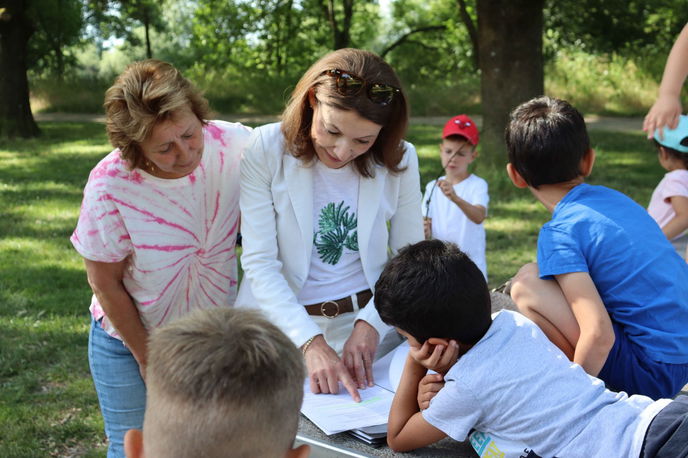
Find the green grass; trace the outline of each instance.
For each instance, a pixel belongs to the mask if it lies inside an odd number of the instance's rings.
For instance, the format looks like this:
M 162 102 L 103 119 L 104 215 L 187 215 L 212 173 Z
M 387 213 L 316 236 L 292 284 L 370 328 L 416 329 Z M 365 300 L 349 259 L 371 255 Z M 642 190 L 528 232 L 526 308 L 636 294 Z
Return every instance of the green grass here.
M 104 438 L 101 419 L 87 361 L 88 306 L 90 295 L 82 262 L 68 240 L 77 220 L 82 190 L 90 170 L 110 149 L 102 125 L 87 123 L 41 123 L 43 134 L 40 139 L 0 142 L 0 457 L 104 456 Z M 534 260 L 537 231 L 550 215 L 524 190 L 518 190 L 509 184 L 503 171 L 481 170 L 477 159 L 477 173 L 489 181 L 491 200 L 487 226 L 488 265 L 491 286 L 495 286 L 511 276 L 521 264 Z M 654 153 L 641 134 L 593 132 L 592 139 L 598 158 L 590 182 L 608 185 L 627 193 L 642 205 L 646 205 L 652 190 L 663 174 Z M 439 127 L 420 125 L 412 127 L 409 138 L 418 147 L 423 184 L 442 173 L 437 153 Z
M 109 149 L 101 124 L 46 123 L 40 125 L 44 135 L 38 139 L 0 142 L 0 320 L 0 456 L 77 456 L 104 454 L 102 423 L 89 373 L 86 352 L 87 345 L 89 292 L 81 259 L 72 248 L 68 238 L 77 220 L 82 190 L 90 169 Z

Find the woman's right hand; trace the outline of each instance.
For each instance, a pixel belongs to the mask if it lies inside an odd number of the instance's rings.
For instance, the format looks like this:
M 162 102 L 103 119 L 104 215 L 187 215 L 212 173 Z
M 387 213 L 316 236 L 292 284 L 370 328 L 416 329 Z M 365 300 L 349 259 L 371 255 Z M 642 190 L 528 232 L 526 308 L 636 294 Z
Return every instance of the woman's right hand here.
M 360 402 L 361 399 L 355 383 L 346 367 L 335 351 L 328 345 L 322 335 L 317 335 L 308 346 L 304 355 L 310 383 L 311 392 L 315 394 L 335 394 L 339 392 L 339 383 L 340 380 L 355 402 Z

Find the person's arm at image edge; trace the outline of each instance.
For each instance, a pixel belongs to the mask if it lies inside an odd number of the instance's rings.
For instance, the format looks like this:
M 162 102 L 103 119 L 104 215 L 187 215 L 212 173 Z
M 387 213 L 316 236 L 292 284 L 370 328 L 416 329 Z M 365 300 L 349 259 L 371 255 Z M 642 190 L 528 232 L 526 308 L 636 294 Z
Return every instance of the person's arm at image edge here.
M 106 315 L 127 347 L 132 353 L 141 368 L 142 375 L 145 375 L 145 368 L 147 361 L 147 354 L 146 349 L 148 334 L 141 320 L 137 309 L 122 282 L 124 270 L 128 264 L 127 260 L 112 263 L 92 261 L 84 258 L 85 265 L 89 284 Z
M 573 272 L 568 274 L 556 275 L 555 277 L 578 323 L 580 331 L 578 340 L 575 345 L 574 357 L 573 361 L 583 367 L 588 374 L 597 376 L 604 365 L 615 340 L 615 336 L 610 317 L 589 274 L 585 272 Z
M 682 111 L 680 96 L 682 87 L 688 74 L 688 24 L 686 24 L 676 40 L 669 54 L 658 93 L 658 97 L 646 116 L 642 127 L 647 133 L 648 138 L 652 138 L 656 129 L 666 126 L 673 128 L 677 127 L 678 117 Z
M 388 424 L 387 440 L 389 447 L 395 451 L 409 451 L 432 444 L 444 438 L 446 434 L 433 426 L 424 419 L 419 409 L 417 400 L 419 383 L 426 374 L 427 370 L 408 355 L 400 383 L 395 395 L 390 412 Z

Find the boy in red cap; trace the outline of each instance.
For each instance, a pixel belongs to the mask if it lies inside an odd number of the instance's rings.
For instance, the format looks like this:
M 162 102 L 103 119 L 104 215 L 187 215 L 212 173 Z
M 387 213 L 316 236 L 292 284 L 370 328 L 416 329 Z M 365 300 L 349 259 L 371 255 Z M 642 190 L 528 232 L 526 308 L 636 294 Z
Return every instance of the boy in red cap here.
M 452 242 L 459 246 L 479 268 L 487 280 L 487 268 L 485 254 L 485 231 L 483 223 L 486 216 L 489 199 L 487 181 L 469 172 L 468 167 L 477 157 L 476 147 L 479 141 L 479 132 L 473 120 L 464 113 L 450 119 L 444 126 L 440 148 L 440 158 L 445 174 L 427 184 L 423 202 L 425 235 L 428 239 L 432 238 Z

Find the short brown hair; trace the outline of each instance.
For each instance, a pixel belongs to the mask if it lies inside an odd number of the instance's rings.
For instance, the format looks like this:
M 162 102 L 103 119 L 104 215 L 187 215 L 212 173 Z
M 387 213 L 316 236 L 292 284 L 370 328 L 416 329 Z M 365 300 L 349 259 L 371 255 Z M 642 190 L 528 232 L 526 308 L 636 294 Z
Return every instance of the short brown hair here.
M 122 158 L 127 161 L 132 169 L 143 165 L 144 158 L 139 144 L 146 140 L 157 123 L 173 118 L 181 110 L 188 107 L 204 125 L 210 112 L 208 103 L 200 91 L 171 64 L 154 59 L 131 63 L 105 93 L 104 107 L 106 114 L 106 130 L 112 145 L 120 150 Z
M 305 367 L 301 353 L 287 336 L 255 310 L 227 308 L 217 308 L 196 311 L 153 331 L 148 344 L 148 364 L 146 373 L 147 403 L 143 430 L 145 456 L 170 458 L 195 456 L 214 457 L 282 457 L 293 443 L 297 430 L 305 376 Z
M 328 53 L 309 68 L 297 84 L 283 113 L 281 129 L 285 139 L 288 152 L 294 156 L 307 161 L 313 160 L 315 153 L 310 134 L 313 112 L 309 102 L 309 92 L 314 90 L 328 98 L 337 109 L 354 111 L 364 118 L 383 126 L 376 140 L 367 153 L 356 158 L 354 162 L 358 171 L 362 176 L 369 177 L 373 176 L 373 164 L 379 164 L 394 172 L 400 171 L 398 166 L 404 154 L 403 138 L 408 124 L 408 106 L 403 90 L 395 94 L 390 104 L 384 105 L 377 104 L 369 100 L 365 91 L 349 96 L 342 95 L 337 92 L 334 79 L 323 72 L 336 69 L 354 74 L 368 83 L 379 83 L 401 88 L 401 84 L 393 69 L 383 59 L 371 52 L 350 48 L 345 48 Z

